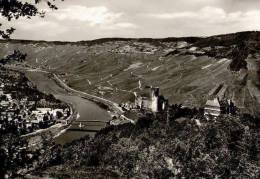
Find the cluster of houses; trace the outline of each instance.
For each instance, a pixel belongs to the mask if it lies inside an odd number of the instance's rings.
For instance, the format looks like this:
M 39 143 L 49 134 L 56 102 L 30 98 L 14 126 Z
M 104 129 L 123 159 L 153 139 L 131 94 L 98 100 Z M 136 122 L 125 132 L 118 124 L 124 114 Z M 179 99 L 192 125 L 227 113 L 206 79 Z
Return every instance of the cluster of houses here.
M 63 122 L 70 114 L 70 108 L 66 105 L 54 99 L 51 100 L 51 97 L 48 97 L 34 89 L 33 92 L 27 93 L 31 87 L 26 83 L 29 81 L 21 81 L 19 75 L 15 77 L 10 75 L 18 75 L 12 71 L 10 74 L 6 74 L 7 72 L 1 71 L 0 74 L 0 133 L 16 132 L 22 134 L 30 133 L 36 130 L 46 128 L 58 122 Z M 17 97 L 18 93 L 20 95 Z

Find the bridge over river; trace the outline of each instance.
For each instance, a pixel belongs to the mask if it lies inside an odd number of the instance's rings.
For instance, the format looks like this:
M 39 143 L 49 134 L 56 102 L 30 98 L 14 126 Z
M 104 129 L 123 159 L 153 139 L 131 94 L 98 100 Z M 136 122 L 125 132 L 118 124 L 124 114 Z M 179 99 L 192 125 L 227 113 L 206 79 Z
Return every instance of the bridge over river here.
M 74 120 L 68 129 L 58 137 L 56 138 L 56 142 L 62 144 L 68 143 L 74 140 L 79 139 L 87 135 L 93 136 L 96 132 L 100 130 L 106 126 L 106 124 L 111 118 L 107 111 L 103 109 L 96 104 L 88 100 L 83 98 L 76 94 L 69 92 L 63 88 L 58 85 L 53 79 L 49 77 L 50 74 L 44 72 L 34 71 L 26 71 L 25 73 L 28 78 L 36 85 L 39 90 L 47 94 L 52 94 L 58 99 L 69 104 L 71 104 L 78 114 L 78 119 Z
M 76 120 L 76 122 L 75 120 L 69 129 L 71 131 L 81 131 L 92 132 L 96 132 L 98 131 L 106 125 L 107 124 L 102 121 L 84 121 Z

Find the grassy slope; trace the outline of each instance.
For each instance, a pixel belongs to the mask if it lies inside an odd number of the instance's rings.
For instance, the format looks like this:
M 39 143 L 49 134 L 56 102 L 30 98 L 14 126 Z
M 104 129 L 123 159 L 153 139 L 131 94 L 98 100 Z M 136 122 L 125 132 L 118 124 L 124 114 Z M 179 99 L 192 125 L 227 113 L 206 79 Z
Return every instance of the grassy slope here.
M 49 42 L 18 41 L 4 42 L 0 43 L 0 56 L 4 56 L 17 48 L 28 53 L 28 64 L 43 68 L 51 69 L 59 73 L 64 73 L 63 78 L 66 79 L 68 84 L 74 88 L 107 98 L 119 102 L 125 102 L 132 98 L 132 92 L 136 90 L 139 79 L 144 84 L 159 86 L 165 96 L 169 98 L 171 103 L 183 103 L 190 106 L 202 106 L 208 97 L 208 93 L 216 86 L 222 82 L 225 86 L 226 90 L 224 93 L 225 96 L 234 100 L 236 104 L 245 112 L 257 113 L 260 111 L 259 72 L 259 56 L 258 52 L 259 46 L 259 33 L 255 32 L 245 32 L 243 33 L 233 34 L 203 38 L 184 38 L 178 39 L 174 38 L 162 39 L 103 39 L 94 41 L 73 43 Z M 244 40 L 251 49 L 250 53 L 254 55 L 247 58 L 248 75 L 247 78 L 242 78 L 243 74 L 231 72 L 228 68 L 231 61 L 225 61 L 221 58 L 231 58 L 230 53 L 235 46 Z M 139 63 L 140 67 L 127 70 L 129 66 Z M 179 50 L 173 55 L 166 55 L 174 50 Z M 207 53 L 203 56 L 196 54 L 202 51 Z M 198 47 L 195 51 L 189 50 L 192 47 Z M 220 50 L 213 49 L 220 48 Z

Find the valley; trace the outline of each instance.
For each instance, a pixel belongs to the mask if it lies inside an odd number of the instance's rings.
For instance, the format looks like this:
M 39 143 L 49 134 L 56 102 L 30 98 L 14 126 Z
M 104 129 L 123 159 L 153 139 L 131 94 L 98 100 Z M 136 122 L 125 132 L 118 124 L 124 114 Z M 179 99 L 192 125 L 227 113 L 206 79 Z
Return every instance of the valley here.
M 16 49 L 28 54 L 27 59 L 23 64 L 56 73 L 72 88 L 119 103 L 130 101 L 134 100 L 134 92 L 138 92 L 139 80 L 142 86 L 158 86 L 172 104 L 181 104 L 191 107 L 203 107 L 212 90 L 221 84 L 222 86 L 220 97 L 232 99 L 241 110 L 241 112 L 259 115 L 260 107 L 260 94 L 259 89 L 260 83 L 259 79 L 260 37 L 260 32 L 243 32 L 239 33 L 207 37 L 168 38 L 164 39 L 125 39 L 119 38 L 103 39 L 91 41 L 71 42 L 55 42 L 33 41 L 13 40 L 9 42 L 0 41 L 0 56 L 4 56 Z
M 22 71 L 29 80 L 44 94 L 51 94 L 57 99 L 68 104 L 73 107 L 72 123 L 65 129 L 54 129 L 50 132 L 35 134 L 29 142 L 29 147 L 24 149 L 34 156 L 28 163 L 29 169 L 23 166 L 8 170 L 10 176 L 21 176 L 27 178 L 91 178 L 95 177 L 118 178 L 132 177 L 147 178 L 196 177 L 209 178 L 213 175 L 217 178 L 226 178 L 239 176 L 253 178 L 259 176 L 259 143 L 260 83 L 259 73 L 260 61 L 260 32 L 243 32 L 241 33 L 200 38 L 136 39 L 102 39 L 93 41 L 73 42 L 52 42 L 13 40 L 7 41 L 0 41 L 0 55 L 6 64 L 5 69 Z M 160 111 L 154 112 L 151 104 L 147 109 L 137 108 L 131 111 L 137 115 L 135 121 L 126 115 L 129 111 L 120 104 L 133 103 L 137 93 L 142 93 L 147 89 L 159 92 L 169 100 L 169 106 Z M 229 112 L 224 112 L 219 108 L 219 116 L 206 118 L 204 107 L 207 100 L 208 110 L 214 109 L 215 102 L 207 99 L 217 98 L 225 100 L 232 100 L 239 111 Z M 17 61 L 12 57 L 10 63 L 7 58 L 15 49 L 27 55 L 24 61 Z M 20 145 L 5 136 L 11 145 Z M 30 152 L 32 144 L 38 147 Z M 147 98 L 148 104 L 153 103 Z M 16 135 L 17 140 L 22 139 Z M 55 132 L 55 137 L 50 134 Z

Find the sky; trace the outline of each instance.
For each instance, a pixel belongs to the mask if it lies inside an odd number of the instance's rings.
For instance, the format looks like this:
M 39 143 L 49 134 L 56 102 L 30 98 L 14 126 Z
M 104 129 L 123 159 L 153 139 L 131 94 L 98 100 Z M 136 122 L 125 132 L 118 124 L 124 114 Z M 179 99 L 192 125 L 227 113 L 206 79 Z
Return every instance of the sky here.
M 260 30 L 260 0 L 66 0 L 63 2 L 57 2 L 58 10 L 53 11 L 42 5 L 39 7 L 45 9 L 46 13 L 45 18 L 35 17 L 31 19 L 21 19 L 11 22 L 11 24 L 6 23 L 5 25 L 13 25 L 17 30 L 11 38 L 36 40 L 59 41 L 71 41 L 90 40 L 109 37 L 118 37 L 141 38 L 145 37 L 154 38 L 176 37 L 191 36 L 206 36 L 252 30 Z

